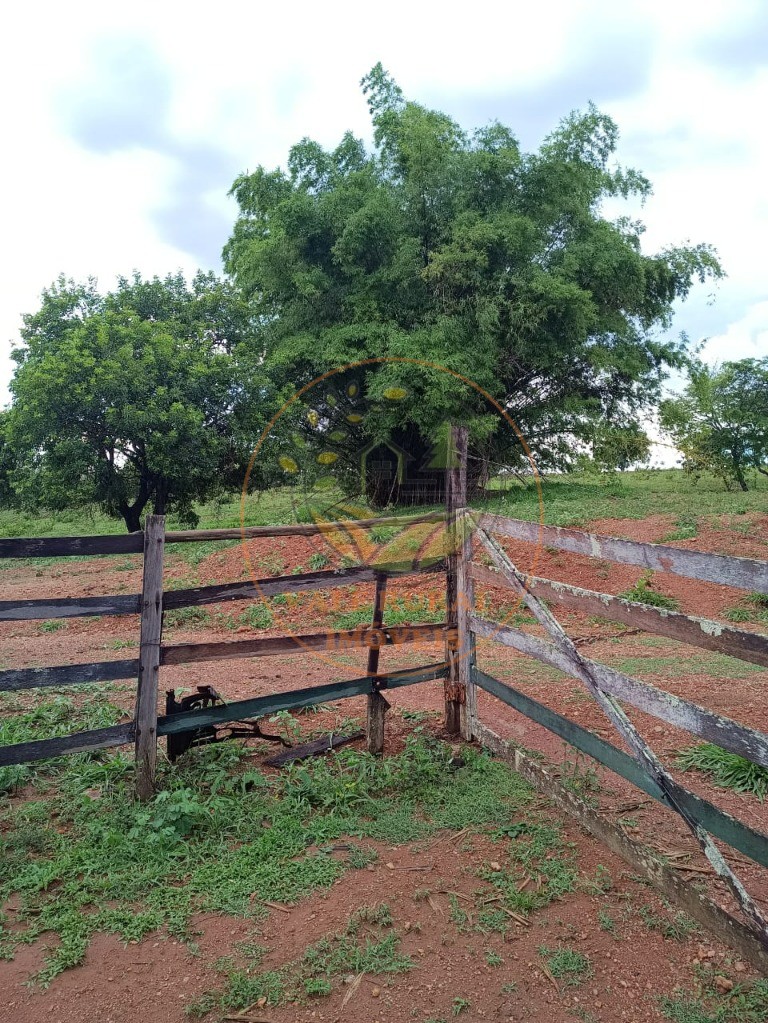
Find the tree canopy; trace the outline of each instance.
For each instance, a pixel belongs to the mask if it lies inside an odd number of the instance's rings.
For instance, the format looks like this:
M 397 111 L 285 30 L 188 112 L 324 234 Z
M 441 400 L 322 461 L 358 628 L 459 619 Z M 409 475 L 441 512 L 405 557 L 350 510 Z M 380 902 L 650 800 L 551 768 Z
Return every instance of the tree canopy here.
M 641 250 L 642 223 L 625 216 L 610 220 L 603 212 L 605 200 L 648 196 L 651 184 L 640 173 L 614 165 L 618 134 L 615 122 L 594 107 L 568 115 L 534 153 L 524 153 L 511 129 L 495 122 L 468 134 L 451 117 L 408 100 L 379 64 L 362 81 L 373 124 L 373 150 L 349 133 L 331 151 L 306 138 L 291 149 L 286 169 L 257 168 L 233 183 L 240 212 L 224 252 L 226 268 L 252 306 L 260 327 L 265 364 L 276 385 L 276 397 L 286 397 L 319 374 L 346 363 L 378 357 L 421 360 L 443 366 L 483 387 L 517 422 L 542 468 L 568 466 L 577 450 L 597 444 L 603 455 L 611 450 L 610 431 L 636 436 L 638 415 L 657 401 L 666 371 L 681 364 L 686 342 L 667 337 L 675 301 L 687 296 L 693 282 L 722 276 L 715 252 L 706 244 L 670 248 L 650 256 Z M 489 457 L 512 464 L 523 455 L 511 432 L 498 429 L 499 418 L 476 391 L 427 367 L 391 362 L 365 368 L 363 387 L 374 411 L 361 427 L 368 438 L 390 438 L 417 454 L 446 420 L 469 424 L 474 443 Z M 359 438 L 329 439 L 320 414 L 318 447 L 349 455 Z M 391 391 L 405 392 L 396 404 L 382 398 Z
M 238 451 L 236 419 L 243 429 L 254 404 L 246 397 L 253 388 L 241 377 L 236 355 L 250 331 L 249 312 L 234 290 L 211 274 L 198 274 L 189 286 L 181 274 L 144 280 L 138 275 L 119 281 L 116 291 L 101 297 L 93 280 L 80 285 L 62 277 L 43 293 L 40 310 L 26 317 L 22 334 L 25 344 L 14 353 L 18 366 L 11 386 L 14 402 L 3 424 L 4 436 L 15 452 L 16 466 L 8 474 L 18 498 L 25 504 L 58 508 L 87 502 L 98 502 L 110 513 L 122 516 L 129 531 L 140 529 L 140 515 L 151 501 L 156 514 L 175 510 L 186 522 L 195 523 L 192 501 L 205 499 L 226 483 L 240 483 L 246 449 Z
M 748 490 L 747 472 L 752 469 L 768 477 L 768 358 L 726 362 L 718 367 L 710 367 L 695 359 L 691 360 L 688 371 L 688 382 L 683 394 L 661 403 L 661 423 L 683 454 L 685 466 L 692 472 L 707 470 L 719 475 L 728 486 L 735 483 L 744 491 Z

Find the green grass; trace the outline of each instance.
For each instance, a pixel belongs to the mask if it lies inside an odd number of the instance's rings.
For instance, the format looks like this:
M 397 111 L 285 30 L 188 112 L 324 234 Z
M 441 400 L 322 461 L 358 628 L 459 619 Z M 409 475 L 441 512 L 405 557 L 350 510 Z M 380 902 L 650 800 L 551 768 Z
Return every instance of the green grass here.
M 331 856 L 328 846 L 344 835 L 352 840 L 379 839 L 392 844 L 422 839 L 442 829 L 491 828 L 524 812 L 533 795 L 524 780 L 484 753 L 468 747 L 462 754 L 465 766 L 450 770 L 451 748 L 416 731 L 399 754 L 380 759 L 347 747 L 329 758 L 292 766 L 278 775 L 266 776 L 252 767 L 247 750 L 234 742 L 193 749 L 175 764 L 160 763 L 161 791 L 145 805 L 133 802 L 133 762 L 126 754 L 107 752 L 75 756 L 2 772 L 4 786 L 33 785 L 34 800 L 6 803 L 0 810 L 1 905 L 12 899 L 17 909 L 0 920 L 0 957 L 12 958 L 18 948 L 49 932 L 59 939 L 48 948 L 37 981 L 46 984 L 63 970 L 80 963 L 95 933 L 116 933 L 123 941 L 136 941 L 161 929 L 185 941 L 193 940 L 192 916 L 203 911 L 256 919 L 266 914 L 262 900 L 293 903 L 315 890 L 328 888 L 347 870 L 371 862 L 371 851 L 364 849 L 347 864 Z M 14 711 L 15 704 L 5 702 L 0 744 L 114 723 L 120 712 L 103 697 L 88 697 L 79 704 L 59 697 L 31 711 Z M 258 982 L 267 989 L 276 980 L 262 976 Z M 390 943 L 375 955 L 397 951 Z M 552 870 L 548 860 L 536 869 Z
M 677 756 L 676 760 L 682 770 L 697 770 L 707 774 L 716 785 L 731 789 L 736 792 L 754 795 L 763 800 L 768 792 L 768 769 L 712 744 L 702 743 L 682 751 Z
M 766 671 L 764 667 L 746 662 L 722 654 L 703 654 L 683 657 L 677 656 L 636 657 L 624 658 L 605 658 L 611 665 L 626 674 L 655 674 L 673 678 L 696 675 L 727 679 L 746 678 Z
M 445 619 L 445 607 L 441 602 L 436 606 L 431 605 L 426 597 L 413 596 L 408 598 L 398 597 L 388 603 L 385 608 L 384 619 L 384 626 L 395 626 L 414 623 L 442 623 Z M 333 616 L 333 627 L 341 630 L 354 629 L 361 625 L 371 625 L 373 606 L 367 604 L 348 612 L 342 612 Z
M 163 627 L 167 629 L 178 628 L 184 628 L 191 629 L 208 626 L 212 620 L 211 614 L 203 608 L 191 606 L 167 611 L 163 615 Z
M 723 617 L 732 622 L 737 623 L 746 622 L 768 624 L 768 594 L 752 593 L 743 598 L 742 604 L 726 609 L 723 613 Z
M 544 478 L 541 485 L 545 522 L 563 526 L 581 525 L 598 518 L 613 517 L 638 519 L 657 514 L 676 515 L 678 532 L 691 532 L 690 506 L 695 503 L 698 516 L 744 514 L 764 511 L 768 483 L 756 476 L 748 493 L 735 495 L 726 491 L 719 480 L 705 474 L 697 482 L 679 469 L 598 474 L 578 473 Z M 95 507 L 79 507 L 56 512 L 46 511 L 26 512 L 10 509 L 0 510 L 0 535 L 10 537 L 83 535 L 125 532 L 122 521 L 107 516 Z M 493 480 L 488 497 L 480 504 L 488 510 L 526 520 L 537 520 L 540 514 L 539 493 L 534 483 L 506 485 Z M 277 488 L 260 494 L 249 495 L 246 500 L 245 520 L 248 525 L 274 525 L 297 521 L 297 494 L 289 488 Z M 240 493 L 233 493 L 229 498 L 196 506 L 200 528 L 231 528 L 240 526 Z M 385 525 L 375 535 L 376 542 L 385 542 L 391 538 Z M 168 515 L 168 528 L 184 528 L 173 515 Z M 199 545 L 184 544 L 172 549 L 181 553 Z M 416 514 L 433 509 L 425 506 L 408 510 Z M 341 497 L 341 493 L 334 493 L 327 501 Z M 223 546 L 220 542 L 212 549 L 221 550 Z
M 755 475 L 749 492 L 737 495 L 724 489 L 721 481 L 705 474 L 696 482 L 682 470 L 651 470 L 600 475 L 579 473 L 547 478 L 541 482 L 545 522 L 560 526 L 579 526 L 600 518 L 640 519 L 659 514 L 675 515 L 678 520 L 689 516 L 692 503 L 697 508 L 697 516 L 733 514 L 737 507 L 740 514 L 752 512 L 764 513 L 768 482 Z M 497 482 L 498 494 L 492 494 L 485 503 L 488 510 L 518 518 L 533 520 L 539 518 L 539 497 L 536 485 L 514 484 L 504 491 Z
M 726 998 L 718 993 L 713 982 L 715 973 L 708 973 L 703 976 L 698 990 L 692 991 L 678 989 L 671 995 L 662 997 L 659 1001 L 659 1007 L 664 1017 L 675 1023 L 764 1023 L 768 1016 L 768 981 L 763 979 L 752 983 L 736 985 Z
M 567 986 L 577 986 L 593 975 L 592 963 L 586 955 L 566 946 L 560 946 L 555 950 L 542 945 L 539 949 L 539 953 L 544 959 L 551 974 L 556 980 L 563 980 Z
M 674 529 L 659 539 L 659 542 L 666 543 L 672 543 L 676 541 L 686 540 L 696 538 L 698 531 L 698 520 L 696 516 L 688 515 L 683 515 L 678 518 Z
M 189 1016 L 201 1017 L 215 1010 L 227 1012 L 242 1012 L 265 997 L 267 1006 L 304 1003 L 308 999 L 330 996 L 339 977 L 349 974 L 379 975 L 406 972 L 414 966 L 413 961 L 399 950 L 400 938 L 394 930 L 391 915 L 386 904 L 371 907 L 362 907 L 353 914 L 344 931 L 324 937 L 307 948 L 302 956 L 276 970 L 262 971 L 258 969 L 263 957 L 263 949 L 257 948 L 255 957 L 246 955 L 244 965 L 238 966 L 229 959 L 221 964 L 227 985 L 221 990 L 208 992 L 186 1009 Z M 365 934 L 361 933 L 361 923 L 366 925 Z
M 254 629 L 265 629 L 270 628 L 273 624 L 273 614 L 269 606 L 265 603 L 253 604 L 245 611 L 239 615 L 237 621 L 241 624 Z
M 661 593 L 653 587 L 654 572 L 649 571 L 644 573 L 633 587 L 619 594 L 623 599 L 670 610 L 679 610 L 680 605 L 678 600 Z
M 486 895 L 502 896 L 500 901 L 488 904 L 478 915 L 477 928 L 485 932 L 506 932 L 510 926 L 510 920 L 504 910 L 525 914 L 549 905 L 552 901 L 576 890 L 578 875 L 575 847 L 564 841 L 559 828 L 550 821 L 532 815 L 526 820 L 519 820 L 496 829 L 494 837 L 509 840 L 508 855 L 514 869 L 495 870 L 486 866 L 477 872 L 487 883 Z M 521 877 L 538 876 L 542 882 L 539 888 L 527 887 L 520 890 Z
M 668 903 L 664 902 L 668 914 L 664 915 L 659 914 L 648 904 L 643 905 L 638 908 L 638 915 L 649 930 L 661 933 L 664 938 L 680 941 L 686 940 L 690 935 L 698 932 L 699 928 L 697 923 L 682 911 L 674 911 Z

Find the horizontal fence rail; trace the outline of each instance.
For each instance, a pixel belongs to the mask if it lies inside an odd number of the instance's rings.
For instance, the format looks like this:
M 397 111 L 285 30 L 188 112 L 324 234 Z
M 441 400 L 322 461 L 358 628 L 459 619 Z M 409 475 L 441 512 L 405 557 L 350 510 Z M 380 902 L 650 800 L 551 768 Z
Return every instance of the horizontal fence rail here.
M 165 535 L 165 543 L 204 542 L 215 540 L 233 540 L 280 536 L 304 536 L 334 534 L 351 529 L 359 530 L 379 525 L 394 526 L 424 523 L 438 523 L 445 520 L 444 512 L 435 512 L 420 516 L 395 516 L 321 523 L 225 528 L 219 529 L 168 531 Z M 16 538 L 0 539 L 0 558 L 66 557 L 142 553 L 144 548 L 144 532 L 119 535 L 115 534 L 66 537 Z
M 356 679 L 254 698 L 182 714 L 170 715 L 158 718 L 157 734 L 166 735 L 196 729 L 206 725 L 219 724 L 264 716 L 280 711 L 309 706 L 369 693 L 374 682 L 381 688 L 396 688 L 443 678 L 447 670 L 446 663 L 436 663 L 398 672 L 364 676 Z M 83 732 L 73 735 L 32 741 L 0 747 L 0 767 L 49 759 L 65 754 L 90 751 L 123 745 L 134 740 L 134 722 L 128 722 L 105 728 Z
M 505 683 L 474 667 L 472 672 L 475 683 L 487 692 L 563 739 L 571 745 L 630 782 L 659 802 L 671 806 L 663 791 L 633 757 L 586 729 Z M 749 827 L 695 794 L 687 793 L 687 806 L 706 830 L 761 865 L 768 868 L 768 835 Z
M 740 629 L 714 621 L 631 601 L 618 597 L 535 576 L 526 576 L 526 587 L 537 597 L 590 615 L 602 617 L 629 625 L 691 645 L 718 652 L 763 666 L 768 667 L 768 636 Z M 471 569 L 472 578 L 477 582 L 503 588 L 506 584 L 497 572 L 481 564 L 473 563 Z
M 0 601 L 0 621 L 15 621 L 100 616 L 138 615 L 141 610 L 141 594 L 120 595 L 90 596 L 74 598 L 60 598 Z
M 135 658 L 118 660 L 46 667 L 0 670 L 0 692 L 6 692 L 39 688 L 60 687 L 135 678 L 138 674 L 139 660 Z
M 602 691 L 678 728 L 685 730 L 764 767 L 768 767 L 768 736 L 688 701 L 665 692 L 647 683 L 626 675 L 602 663 L 584 658 Z M 476 635 L 493 640 L 558 669 L 575 678 L 572 661 L 554 645 L 516 628 L 500 625 L 473 615 L 469 618 L 471 626 Z
M 0 558 L 74 557 L 142 553 L 144 548 L 144 532 L 137 532 L 118 536 L 114 534 L 68 537 L 17 538 L 0 540 Z
M 257 601 L 277 595 L 322 590 L 375 581 L 377 575 L 392 577 L 444 571 L 444 558 L 426 560 L 303 573 L 290 576 L 272 577 L 246 582 L 229 583 L 164 591 L 163 611 L 241 600 Z M 141 594 L 91 596 L 76 598 L 60 598 L 0 601 L 0 621 L 10 621 L 101 616 L 137 615 L 141 610 Z
M 348 649 L 407 645 L 416 642 L 451 642 L 456 634 L 441 623 L 375 628 L 365 625 L 352 630 L 289 636 L 264 637 L 223 642 L 160 645 L 160 665 L 184 664 L 200 661 L 289 655 L 309 651 L 337 652 Z M 0 670 L 0 692 L 67 686 L 136 678 L 140 662 L 136 658 L 48 667 Z
M 355 629 L 336 632 L 324 632 L 292 636 L 282 636 L 219 642 L 167 645 L 161 646 L 160 659 L 161 666 L 211 660 L 273 656 L 283 654 L 294 654 L 310 650 L 334 652 L 362 647 L 375 648 L 407 644 L 415 642 L 443 642 L 446 634 L 446 627 L 444 623 L 374 628 L 367 625 Z
M 445 563 L 443 558 L 420 561 L 353 567 L 345 569 L 320 571 L 279 577 L 271 577 L 243 583 L 221 584 L 202 587 L 166 591 L 164 595 L 164 610 L 246 599 L 259 599 L 276 595 L 328 589 L 375 581 L 378 576 L 396 577 L 414 574 L 426 574 L 444 571 Z
M 648 570 L 665 572 L 712 583 L 768 594 L 768 562 L 694 551 L 661 544 L 644 543 L 594 534 L 579 530 L 543 525 L 537 523 L 484 513 L 470 514 L 474 523 L 481 529 L 501 535 L 590 557 L 630 565 L 636 565 Z

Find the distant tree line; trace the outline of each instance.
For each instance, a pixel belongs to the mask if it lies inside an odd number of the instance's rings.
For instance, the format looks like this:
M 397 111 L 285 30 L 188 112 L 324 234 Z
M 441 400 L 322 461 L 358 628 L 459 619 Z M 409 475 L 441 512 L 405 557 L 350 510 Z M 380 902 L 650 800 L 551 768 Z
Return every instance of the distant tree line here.
M 469 134 L 447 115 L 407 100 L 379 64 L 362 81 L 372 120 L 373 148 L 348 134 L 331 151 L 306 138 L 291 149 L 286 169 L 258 169 L 235 180 L 232 190 L 240 211 L 224 251 L 225 278 L 201 272 L 189 283 L 180 274 L 146 280 L 136 273 L 103 296 L 92 279 L 80 284 L 62 277 L 43 292 L 40 308 L 24 320 L 9 408 L 0 414 L 0 502 L 53 508 L 94 501 L 136 531 L 147 508 L 195 523 L 194 503 L 240 486 L 251 451 L 266 424 L 297 391 L 340 366 L 363 363 L 287 406 L 252 470 L 251 485 L 263 489 L 299 473 L 308 477 L 330 473 L 350 495 L 362 489 L 358 452 L 383 440 L 417 460 L 426 458 L 449 422 L 468 424 L 481 482 L 502 466 L 520 474 L 527 467 L 525 450 L 481 392 L 485 392 L 513 417 L 542 471 L 570 469 L 587 455 L 602 468 L 624 468 L 648 458 L 649 442 L 640 422 L 660 405 L 663 384 L 671 370 L 690 370 L 685 394 L 661 404 L 662 421 L 692 469 L 709 469 L 745 488 L 747 469 L 766 473 L 768 360 L 749 360 L 711 370 L 691 359 L 684 339 L 669 338 L 674 304 L 697 282 L 723 276 L 716 254 L 706 243 L 644 254 L 641 221 L 604 215 L 605 200 L 648 196 L 651 184 L 639 172 L 616 166 L 617 126 L 594 107 L 568 115 L 534 153 L 522 152 L 512 130 L 496 122 Z

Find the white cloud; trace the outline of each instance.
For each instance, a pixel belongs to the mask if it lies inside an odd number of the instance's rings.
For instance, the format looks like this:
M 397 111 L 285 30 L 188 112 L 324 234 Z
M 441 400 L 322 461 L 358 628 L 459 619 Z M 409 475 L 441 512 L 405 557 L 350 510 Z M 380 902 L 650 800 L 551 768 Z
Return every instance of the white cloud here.
M 0 296 L 0 396 L 10 374 L 6 341 L 17 338 L 21 312 L 34 310 L 39 293 L 60 271 L 80 279 L 93 273 L 108 288 L 120 272 L 161 273 L 195 267 L 194 233 L 176 230 L 199 202 L 200 216 L 211 227 L 211 265 L 234 211 L 224 194 L 239 170 L 284 162 L 289 145 L 306 134 L 332 145 L 346 129 L 367 135 L 369 118 L 357 81 L 379 59 L 391 70 L 409 96 L 482 121 L 498 116 L 513 123 L 546 94 L 557 115 L 582 102 L 581 89 L 602 88 L 601 102 L 622 126 L 625 162 L 636 162 L 653 180 L 656 193 L 644 209 L 649 249 L 689 239 L 714 242 L 730 275 L 720 295 L 730 320 L 725 324 L 714 306 L 711 319 L 719 333 L 705 350 L 768 354 L 768 305 L 761 258 L 768 227 L 768 204 L 763 197 L 768 170 L 768 142 L 761 127 L 768 101 L 768 70 L 760 70 L 753 53 L 738 67 L 740 39 L 749 39 L 753 19 L 764 16 L 763 4 L 728 0 L 636 0 L 620 5 L 608 0 L 554 0 L 527 5 L 478 0 L 469 7 L 395 0 L 376 9 L 346 0 L 248 5 L 230 0 L 211 5 L 141 0 L 119 5 L 72 0 L 71 4 L 16 5 L 8 15 L 0 84 L 5 100 L 6 159 L 2 168 L 3 286 Z M 150 95 L 145 117 L 156 119 L 164 140 L 160 147 L 139 131 L 131 146 L 97 153 L 74 142 L 73 116 L 98 112 L 101 125 L 121 106 L 108 96 L 110 52 L 116 41 L 140 41 L 170 85 L 167 105 L 153 109 Z M 677 326 L 699 337 L 708 334 L 708 310 L 698 295 L 681 313 Z M 624 53 L 635 60 L 622 79 Z M 209 156 L 209 171 L 198 171 Z
M 707 342 L 702 351 L 702 358 L 711 363 L 718 363 L 748 358 L 764 358 L 768 353 L 768 300 L 754 304 L 749 308 L 744 316 L 730 325 L 724 333 L 713 336 Z

